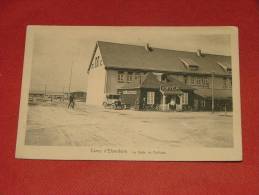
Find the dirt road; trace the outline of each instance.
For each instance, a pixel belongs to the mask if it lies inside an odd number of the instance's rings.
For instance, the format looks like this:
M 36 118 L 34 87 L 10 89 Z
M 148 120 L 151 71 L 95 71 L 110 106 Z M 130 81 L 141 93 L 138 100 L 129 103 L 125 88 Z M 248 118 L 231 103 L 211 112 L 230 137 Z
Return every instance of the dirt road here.
M 232 112 L 225 116 L 224 113 L 188 112 L 146 112 L 130 110 L 117 110 L 105 109 L 101 107 L 86 106 L 85 104 L 78 104 L 74 110 L 68 109 L 62 104 L 47 104 L 39 105 L 29 106 L 28 118 L 28 122 L 25 141 L 27 145 L 66 146 L 92 146 L 135 147 L 146 147 L 150 146 L 157 147 L 200 147 L 204 146 L 209 147 L 231 147 L 233 143 L 232 136 Z

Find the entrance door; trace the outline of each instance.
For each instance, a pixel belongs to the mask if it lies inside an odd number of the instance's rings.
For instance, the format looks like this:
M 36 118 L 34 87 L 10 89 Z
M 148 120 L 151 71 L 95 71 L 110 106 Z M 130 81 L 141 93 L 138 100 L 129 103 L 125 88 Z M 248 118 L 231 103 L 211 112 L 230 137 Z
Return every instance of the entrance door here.
M 177 104 L 181 103 L 180 102 L 180 100 L 178 96 L 176 95 L 167 95 L 167 99 L 166 97 L 167 100 L 166 102 L 169 106 L 169 109 L 173 111 L 176 110 Z
M 199 101 L 196 97 L 194 100 L 194 110 L 197 110 L 195 111 L 199 110 Z

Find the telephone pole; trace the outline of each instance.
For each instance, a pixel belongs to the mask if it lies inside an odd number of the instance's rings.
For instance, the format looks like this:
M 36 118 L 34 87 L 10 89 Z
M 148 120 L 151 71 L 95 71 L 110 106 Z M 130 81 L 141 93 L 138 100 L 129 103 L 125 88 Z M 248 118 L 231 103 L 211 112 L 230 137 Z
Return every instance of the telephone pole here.
M 211 110 L 212 108 L 212 113 L 214 113 L 214 77 L 215 75 L 214 74 L 216 73 L 212 72 L 212 76 L 211 89 L 211 93 L 212 103 L 211 107 L 212 105 Z
M 46 83 L 44 86 L 44 96 L 46 96 L 47 87 Z
M 73 64 L 72 63 L 70 71 L 69 84 L 69 95 L 71 91 L 71 87 L 72 73 L 72 68 Z

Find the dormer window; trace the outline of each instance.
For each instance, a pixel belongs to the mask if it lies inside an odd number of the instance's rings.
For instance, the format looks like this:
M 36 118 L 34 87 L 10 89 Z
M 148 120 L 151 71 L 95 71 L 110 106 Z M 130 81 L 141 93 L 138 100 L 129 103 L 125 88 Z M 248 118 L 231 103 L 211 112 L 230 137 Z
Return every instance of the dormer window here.
M 183 64 L 187 69 L 192 70 L 194 71 L 199 69 L 199 65 L 193 60 L 189 58 L 180 58 L 180 59 Z
M 232 72 L 232 70 L 231 66 L 227 63 L 221 62 L 217 62 L 217 63 L 225 72 L 230 73 Z

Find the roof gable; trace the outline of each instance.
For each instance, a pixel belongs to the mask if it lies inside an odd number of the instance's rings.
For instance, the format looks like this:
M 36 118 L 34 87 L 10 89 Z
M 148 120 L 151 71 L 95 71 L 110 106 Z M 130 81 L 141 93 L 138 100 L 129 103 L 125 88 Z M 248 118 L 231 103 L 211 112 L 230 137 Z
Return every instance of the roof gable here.
M 90 63 L 88 67 L 88 70 L 87 71 L 89 72 L 91 68 L 95 68 L 101 66 L 105 65 L 104 64 L 102 57 L 102 55 L 100 51 L 100 48 L 97 42 L 96 44 L 91 58 Z

